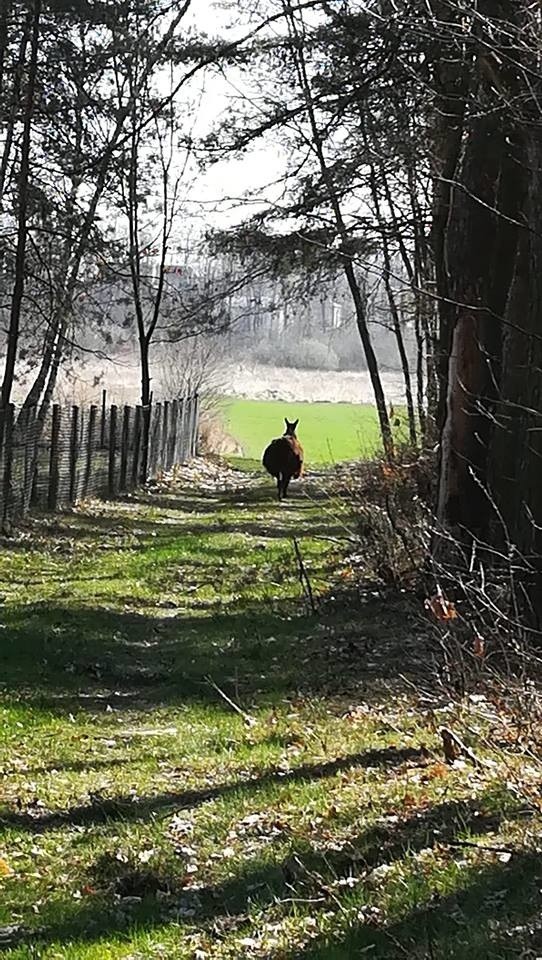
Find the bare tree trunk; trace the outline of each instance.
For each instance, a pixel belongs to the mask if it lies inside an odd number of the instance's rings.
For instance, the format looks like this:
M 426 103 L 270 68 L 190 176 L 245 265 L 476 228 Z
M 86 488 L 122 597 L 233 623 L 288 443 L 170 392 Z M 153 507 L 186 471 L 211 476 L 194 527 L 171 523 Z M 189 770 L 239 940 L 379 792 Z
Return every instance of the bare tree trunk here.
M 150 398 L 149 341 L 146 331 L 142 299 L 141 278 L 141 260 L 139 242 L 139 204 L 138 181 L 139 137 L 138 135 L 135 98 L 132 96 L 132 125 L 130 141 L 130 153 L 128 182 L 127 211 L 129 231 L 129 257 L 131 281 L 140 355 L 141 403 L 143 407 L 149 406 Z
M 151 384 L 149 354 L 149 342 L 144 334 L 139 340 L 141 389 L 141 406 L 146 407 L 150 404 L 151 394 Z
M 293 7 L 284 1 L 283 6 L 285 17 L 291 36 L 290 51 L 297 71 L 311 130 L 313 148 L 318 161 L 322 178 L 334 216 L 338 236 L 341 242 L 341 252 L 343 267 L 353 300 L 358 330 L 364 351 L 375 398 L 383 446 L 386 457 L 391 460 L 394 455 L 393 438 L 377 360 L 372 344 L 367 321 L 365 302 L 356 275 L 352 258 L 349 253 L 349 238 L 337 193 L 325 158 L 322 139 L 316 118 L 313 99 L 305 61 L 303 46 L 303 37 L 299 31 Z
M 405 388 L 405 396 L 409 428 L 409 439 L 412 447 L 416 448 L 418 444 L 416 426 L 416 420 L 414 408 L 409 362 L 404 342 L 399 313 L 397 306 L 393 289 L 390 280 L 390 272 L 388 267 L 385 267 L 384 276 L 384 282 L 392 317 L 393 327 L 399 353 Z
M 411 165 L 407 171 L 410 204 L 414 229 L 413 270 L 412 278 L 415 301 L 415 326 L 417 346 L 417 400 L 423 445 L 432 447 L 436 438 L 436 423 L 438 396 L 438 379 L 435 365 L 436 345 L 436 312 L 432 289 L 434 285 L 433 266 L 429 244 L 424 229 L 424 217 L 418 201 L 416 168 Z
M 14 379 L 19 340 L 20 322 L 25 283 L 26 248 L 28 231 L 28 196 L 31 143 L 31 130 L 34 111 L 34 101 L 38 63 L 38 48 L 40 29 L 41 0 L 34 0 L 32 24 L 31 46 L 24 111 L 23 130 L 18 187 L 17 239 L 15 261 L 15 278 L 12 296 L 7 341 L 7 348 L 3 380 L 0 390 L 0 407 L 6 407 L 10 402 Z
M 436 159 L 433 182 L 433 203 L 431 237 L 437 291 L 439 296 L 439 332 L 435 363 L 439 385 L 439 395 L 436 415 L 438 431 L 443 429 L 448 391 L 448 359 L 451 349 L 455 316 L 450 287 L 450 269 L 448 260 L 447 237 L 448 222 L 452 212 L 453 194 L 452 186 L 459 162 L 465 120 L 466 98 L 470 80 L 471 62 L 444 58 L 437 68 L 434 84 L 437 93 L 439 107 L 435 115 L 435 128 L 433 152 Z
M 32 28 L 33 10 L 29 5 L 19 47 L 18 55 L 13 77 L 13 83 L 9 116 L 5 128 L 6 132 L 0 164 L 0 210 L 2 207 L 5 187 L 17 121 L 20 104 L 20 93 L 26 59 L 27 48 Z M 7 3 L 3 15 L 5 19 L 2 24 L 1 30 L 7 30 Z M 2 60 L 0 80 L 2 84 L 0 96 L 3 94 L 3 78 L 4 64 Z M 4 57 L 6 47 L 2 45 L 2 57 Z M 7 42 L 7 36 L 0 43 Z
M 422 444 L 425 444 L 427 432 L 426 423 L 426 415 L 424 401 L 424 337 L 422 333 L 420 313 L 419 307 L 420 307 L 419 301 L 416 301 L 415 308 L 415 319 L 414 323 L 415 329 L 416 349 L 416 383 L 417 391 L 416 396 L 417 408 Z
M 11 0 L 2 0 L 0 7 L 0 98 L 3 98 L 4 89 L 5 67 L 5 61 L 8 44 L 8 25 L 11 12 Z
M 384 262 L 383 280 L 391 313 L 393 327 L 399 353 L 405 388 L 410 443 L 415 449 L 417 446 L 417 433 L 409 365 L 403 337 L 399 313 L 391 281 L 391 260 L 387 228 L 381 208 L 375 171 L 373 164 L 369 162 L 369 185 L 375 214 L 380 232 Z M 368 152 L 369 146 L 367 138 L 364 133 L 365 145 Z M 405 259 L 409 260 L 405 250 Z M 398 235 L 398 229 L 394 231 Z
M 427 446 L 433 446 L 437 438 L 436 426 L 439 394 L 439 383 L 435 359 L 436 351 L 436 313 L 434 301 L 426 297 L 421 297 L 419 303 L 420 321 L 425 349 L 425 402 L 426 416 L 424 441 Z

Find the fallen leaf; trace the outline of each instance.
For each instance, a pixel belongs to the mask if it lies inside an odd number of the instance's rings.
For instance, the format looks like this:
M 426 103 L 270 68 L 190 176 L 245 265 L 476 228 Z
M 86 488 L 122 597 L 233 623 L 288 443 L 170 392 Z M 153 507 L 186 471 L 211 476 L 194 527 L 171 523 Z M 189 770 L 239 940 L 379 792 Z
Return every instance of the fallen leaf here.
M 423 779 L 443 778 L 448 776 L 449 772 L 449 767 L 444 763 L 438 761 L 426 769 Z
M 427 610 L 431 612 L 435 619 L 440 622 L 444 622 L 456 619 L 458 615 L 457 611 L 453 603 L 445 598 L 442 593 L 438 593 L 431 598 L 425 600 L 424 605 Z
M 474 656 L 479 659 L 483 659 L 485 655 L 485 642 L 483 638 L 475 628 L 474 632 L 473 643 L 473 650 Z

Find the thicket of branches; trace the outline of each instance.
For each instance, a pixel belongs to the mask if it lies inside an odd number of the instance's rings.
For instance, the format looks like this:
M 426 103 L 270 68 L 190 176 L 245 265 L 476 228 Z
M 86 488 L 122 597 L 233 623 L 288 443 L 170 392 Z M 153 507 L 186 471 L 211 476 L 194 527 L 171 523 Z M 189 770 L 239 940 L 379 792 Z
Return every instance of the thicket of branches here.
M 228 298 L 240 281 L 228 271 L 225 259 L 212 265 L 205 254 L 202 269 L 192 269 L 197 260 L 196 242 L 182 283 L 173 283 L 167 267 L 188 230 L 186 205 L 195 171 L 192 139 L 202 78 L 209 65 L 222 60 L 236 44 L 209 44 L 190 27 L 191 1 L 133 0 L 113 4 L 80 0 L 33 0 L 21 3 L 5 1 L 0 9 L 0 289 L 1 341 L 0 407 L 12 401 L 15 382 L 27 384 L 23 408 L 37 407 L 43 420 L 54 393 L 60 368 L 74 352 L 82 360 L 99 342 L 106 352 L 113 331 L 121 329 L 140 354 L 142 405 L 148 405 L 151 395 L 151 355 L 154 344 L 181 341 L 203 331 L 221 330 L 229 321 Z

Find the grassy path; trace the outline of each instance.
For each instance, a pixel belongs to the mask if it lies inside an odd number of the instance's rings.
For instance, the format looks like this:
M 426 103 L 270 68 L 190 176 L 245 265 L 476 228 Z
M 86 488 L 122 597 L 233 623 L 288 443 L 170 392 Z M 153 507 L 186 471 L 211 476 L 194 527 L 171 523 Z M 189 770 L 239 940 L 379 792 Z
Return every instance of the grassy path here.
M 427 644 L 409 621 L 409 607 L 368 593 L 362 608 L 350 606 L 341 590 L 343 564 L 341 539 L 353 525 L 348 502 L 331 501 L 314 485 L 279 508 L 268 484 L 245 477 L 221 483 L 205 476 L 196 488 L 184 482 L 114 504 L 91 505 L 57 519 L 34 523 L 20 538 L 0 548 L 0 954 L 11 960 L 36 957 L 52 960 L 257 958 L 327 960 L 356 957 L 481 958 L 534 957 L 541 953 L 539 819 L 513 787 L 514 770 L 503 771 L 501 754 L 483 753 L 495 766 L 443 765 L 435 732 L 440 722 L 464 724 L 460 709 L 433 696 L 415 697 L 397 681 L 398 674 L 419 673 L 428 657 Z M 321 607 L 316 618 L 305 610 L 291 537 L 297 537 Z M 217 687 L 244 710 L 245 718 L 228 705 Z M 488 708 L 475 733 L 491 726 Z

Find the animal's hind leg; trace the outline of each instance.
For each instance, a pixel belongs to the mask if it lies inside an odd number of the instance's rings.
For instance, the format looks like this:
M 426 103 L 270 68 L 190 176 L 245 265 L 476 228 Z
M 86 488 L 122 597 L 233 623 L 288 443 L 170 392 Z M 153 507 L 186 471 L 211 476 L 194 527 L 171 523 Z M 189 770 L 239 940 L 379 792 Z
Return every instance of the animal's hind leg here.
M 283 482 L 283 498 L 287 498 L 287 492 L 290 480 L 290 478 L 288 475 L 284 475 Z
M 278 473 L 277 480 L 277 488 L 278 498 L 279 502 L 281 500 L 282 486 L 282 475 Z

